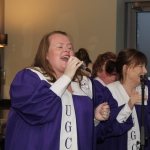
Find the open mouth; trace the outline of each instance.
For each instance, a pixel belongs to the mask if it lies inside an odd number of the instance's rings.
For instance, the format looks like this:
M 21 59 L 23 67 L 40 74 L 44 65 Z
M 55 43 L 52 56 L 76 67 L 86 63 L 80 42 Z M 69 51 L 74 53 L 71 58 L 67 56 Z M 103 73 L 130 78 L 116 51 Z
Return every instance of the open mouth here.
M 69 56 L 62 56 L 61 59 L 65 61 L 69 61 L 67 60 L 71 57 Z

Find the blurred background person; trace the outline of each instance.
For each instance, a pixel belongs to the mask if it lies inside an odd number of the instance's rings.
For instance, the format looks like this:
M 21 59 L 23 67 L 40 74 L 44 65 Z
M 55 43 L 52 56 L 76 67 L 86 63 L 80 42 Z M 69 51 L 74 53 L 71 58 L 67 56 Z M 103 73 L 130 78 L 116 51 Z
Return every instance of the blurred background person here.
M 80 48 L 76 53 L 75 51 L 75 55 L 79 60 L 83 61 L 83 65 L 90 69 L 92 73 L 92 65 L 93 65 L 89 55 L 87 49 L 83 48 Z M 84 70 L 81 70 L 89 76 L 92 74 Z
M 123 120 L 127 116 L 122 116 L 121 117 L 122 113 L 121 108 L 118 108 L 118 103 L 116 106 L 116 100 L 108 98 L 108 104 L 110 107 L 110 112 L 111 110 L 110 116 L 108 120 L 104 122 L 101 121 L 96 127 L 96 142 L 97 144 L 96 149 L 99 150 L 106 150 L 110 149 L 109 146 L 109 144 L 113 143 L 112 137 L 115 136 L 121 135 L 125 132 L 126 132 L 133 126 L 133 122 L 131 117 L 130 117 L 123 123 L 119 123 L 116 118 L 120 116 Z M 104 89 L 107 84 L 114 82 L 117 80 L 116 65 L 116 63 L 117 55 L 112 52 L 105 52 L 107 53 L 99 54 L 97 58 L 93 64 L 92 78 L 93 78 L 95 82 L 99 82 L 99 88 L 103 91 L 104 95 L 104 97 L 110 97 L 113 95 L 109 94 L 110 91 L 106 93 Z M 103 130 L 105 133 L 100 132 Z M 113 146 L 111 149 L 114 150 Z M 102 104 L 102 99 L 101 102 Z
M 101 84 L 105 86 L 106 85 L 112 82 L 116 81 L 117 77 L 116 68 L 116 62 L 115 64 L 117 57 L 117 55 L 112 52 L 106 52 L 102 54 L 99 54 L 97 58 L 93 64 L 92 75 L 92 77 L 96 80 L 98 80 Z

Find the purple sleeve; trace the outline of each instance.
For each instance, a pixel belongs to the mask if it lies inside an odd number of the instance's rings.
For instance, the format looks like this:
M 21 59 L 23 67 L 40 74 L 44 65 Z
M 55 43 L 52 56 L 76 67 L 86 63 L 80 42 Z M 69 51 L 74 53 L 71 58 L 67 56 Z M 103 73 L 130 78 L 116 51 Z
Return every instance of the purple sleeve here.
M 121 106 L 111 110 L 111 114 L 108 120 L 106 121 L 100 122 L 100 123 L 96 128 L 98 141 L 99 139 L 100 141 L 106 138 L 110 137 L 117 136 L 121 135 L 125 133 L 130 129 L 132 128 L 133 124 L 133 123 L 132 119 L 131 114 L 126 121 L 127 122 L 121 123 L 119 123 L 116 119 L 116 117 L 117 115 L 124 106 L 124 105 Z
M 112 109 L 118 107 L 118 105 L 117 101 L 113 98 L 111 93 L 108 88 L 103 86 L 99 81 L 95 80 L 93 80 L 93 93 L 94 97 L 93 95 L 94 103 L 94 108 L 95 108 L 99 105 L 105 102 L 109 102 L 108 103 L 110 107 L 110 109 Z
M 116 119 L 116 118 L 118 114 L 122 108 L 123 106 L 118 107 L 118 103 L 117 102 L 113 97 L 111 93 L 107 87 L 105 87 L 99 82 L 95 80 L 94 81 L 94 103 L 95 101 L 94 106 L 95 108 L 100 104 L 104 102 L 108 102 L 108 104 L 110 107 L 110 116 L 108 120 L 106 121 L 101 121 L 98 126 L 95 127 L 96 131 L 96 135 L 99 140 L 103 140 L 108 137 L 119 135 L 123 134 L 124 133 L 128 130 L 133 126 L 133 124 L 131 116 L 129 117 L 125 123 L 119 123 Z
M 51 85 L 46 81 L 39 78 L 37 74 L 28 69 L 24 69 L 17 74 L 12 83 L 10 89 L 10 97 L 13 109 L 18 113 L 18 115 L 28 123 L 32 125 L 36 125 L 41 124 L 52 121 L 57 113 L 58 109 L 62 109 L 61 106 L 61 101 L 60 97 L 55 94 L 50 88 Z

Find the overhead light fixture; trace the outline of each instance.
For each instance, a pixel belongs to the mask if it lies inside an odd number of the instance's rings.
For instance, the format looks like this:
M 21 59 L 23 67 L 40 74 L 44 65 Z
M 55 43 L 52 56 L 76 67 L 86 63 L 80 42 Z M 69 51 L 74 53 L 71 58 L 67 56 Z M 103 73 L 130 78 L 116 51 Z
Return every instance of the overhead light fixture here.
M 134 5 L 136 7 L 150 7 L 150 2 L 135 2 Z
M 3 47 L 7 45 L 7 34 L 0 34 L 0 47 Z

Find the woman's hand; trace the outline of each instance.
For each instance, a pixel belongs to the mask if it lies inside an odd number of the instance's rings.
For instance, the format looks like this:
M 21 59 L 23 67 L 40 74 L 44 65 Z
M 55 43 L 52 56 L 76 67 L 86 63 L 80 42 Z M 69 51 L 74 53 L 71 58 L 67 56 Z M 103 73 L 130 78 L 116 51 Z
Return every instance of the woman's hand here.
M 130 101 L 129 99 L 128 104 L 131 110 L 132 108 L 133 110 L 134 105 L 142 102 L 142 95 L 137 92 L 134 93 L 134 94 L 130 96 Z M 147 97 L 145 94 L 144 97 L 145 101 L 147 98 Z
M 95 113 L 95 119 L 100 121 L 104 121 L 108 119 L 110 115 L 110 108 L 107 102 L 105 102 L 101 104 L 96 108 Z
M 64 74 L 71 78 L 71 80 L 74 76 L 77 69 L 82 65 L 83 61 L 80 61 L 77 57 L 71 56 L 70 55 L 69 61 L 68 59 L 67 65 L 65 69 Z

